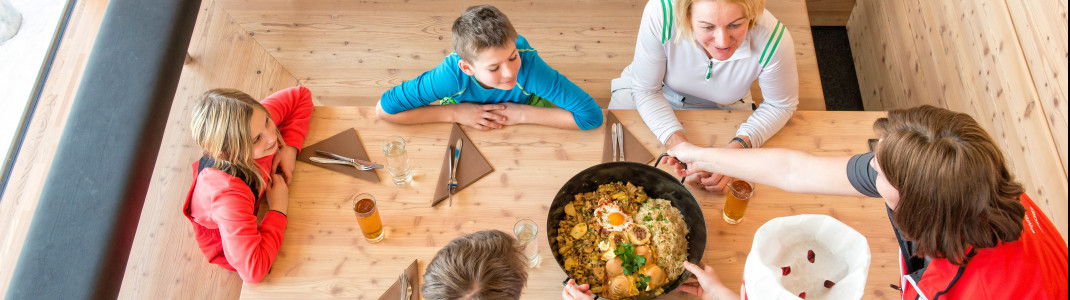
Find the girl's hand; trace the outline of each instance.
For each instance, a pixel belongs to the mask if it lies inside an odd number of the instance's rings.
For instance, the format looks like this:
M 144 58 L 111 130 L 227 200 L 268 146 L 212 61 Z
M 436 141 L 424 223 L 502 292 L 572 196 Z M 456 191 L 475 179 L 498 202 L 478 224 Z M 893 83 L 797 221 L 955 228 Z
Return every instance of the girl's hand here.
M 562 292 L 562 298 L 566 300 L 580 300 L 593 299 L 592 294 L 593 294 L 589 289 L 589 284 L 576 285 L 574 279 L 570 279 L 564 288 Z
M 505 110 L 506 106 L 499 104 L 478 104 L 470 102 L 464 103 L 450 104 L 445 107 L 451 107 L 453 114 L 453 121 L 469 127 L 481 130 L 500 129 L 509 120 L 499 112 Z
M 273 179 L 265 194 L 270 210 L 275 210 L 287 215 L 288 201 L 288 186 L 281 175 L 277 174 L 271 174 Z
M 699 266 L 686 261 L 684 263 L 684 268 L 691 272 L 697 280 L 697 286 L 694 282 L 682 284 L 678 289 L 684 292 L 699 296 L 705 300 L 730 300 L 740 299 L 741 297 L 730 290 L 723 284 L 712 267 L 708 266 Z
M 274 156 L 271 169 L 273 174 L 281 174 L 286 184 L 290 184 L 292 181 L 292 175 L 296 160 L 296 156 L 298 151 L 295 147 L 287 145 L 281 148 Z

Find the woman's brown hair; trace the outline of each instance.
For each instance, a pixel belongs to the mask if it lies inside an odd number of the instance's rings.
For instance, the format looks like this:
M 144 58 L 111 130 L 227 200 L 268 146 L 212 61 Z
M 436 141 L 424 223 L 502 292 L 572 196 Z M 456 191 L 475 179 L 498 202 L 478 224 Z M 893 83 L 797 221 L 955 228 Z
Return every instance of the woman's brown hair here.
M 440 250 L 427 266 L 421 291 L 426 299 L 518 299 L 527 280 L 527 267 L 517 240 L 508 234 L 497 230 L 486 230 L 477 232 L 456 238 Z
M 1023 228 L 1024 208 L 1018 198 L 1025 191 L 1007 169 L 1003 155 L 992 139 L 970 115 L 927 105 L 909 109 L 889 111 L 888 118 L 877 119 L 873 127 L 882 138 L 876 150 L 876 158 L 887 180 L 899 193 L 899 202 L 892 214 L 893 219 L 906 239 L 914 241 L 917 248 L 914 255 L 945 258 L 955 265 L 964 266 L 968 261 L 967 248 L 991 248 L 1002 242 L 1017 241 Z

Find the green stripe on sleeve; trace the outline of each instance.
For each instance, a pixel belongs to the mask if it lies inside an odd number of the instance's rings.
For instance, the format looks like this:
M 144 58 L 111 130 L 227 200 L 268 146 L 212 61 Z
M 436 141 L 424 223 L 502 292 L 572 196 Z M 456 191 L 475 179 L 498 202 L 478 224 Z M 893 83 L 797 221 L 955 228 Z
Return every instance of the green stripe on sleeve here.
M 668 18 L 665 17 L 666 11 L 667 13 L 666 6 L 666 1 L 672 1 L 670 0 L 660 0 L 660 1 L 662 8 L 663 17 L 661 39 L 663 45 L 666 41 L 666 35 Z
M 669 24 L 667 32 L 668 32 L 668 36 L 665 41 L 667 41 L 671 39 L 672 31 L 674 20 L 673 8 L 671 0 L 666 0 L 669 1 L 669 7 L 668 22 Z
M 776 50 L 783 35 L 785 30 L 783 28 L 778 35 L 776 41 L 773 46 L 773 47 L 770 51 L 769 55 L 766 59 L 762 66 L 763 69 L 768 63 L 770 61 L 773 54 Z
M 770 36 L 768 41 L 767 42 L 759 59 L 759 63 L 760 65 L 765 58 L 771 45 L 773 42 L 777 34 L 777 31 L 781 29 L 781 23 L 778 21 L 774 27 L 774 29 Z

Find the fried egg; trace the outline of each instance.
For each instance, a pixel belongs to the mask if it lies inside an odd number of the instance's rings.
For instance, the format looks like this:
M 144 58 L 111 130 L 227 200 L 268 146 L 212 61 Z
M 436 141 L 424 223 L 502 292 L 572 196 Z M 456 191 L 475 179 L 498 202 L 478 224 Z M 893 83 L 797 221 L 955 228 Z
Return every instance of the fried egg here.
M 615 204 L 607 203 L 608 204 L 600 205 L 595 211 L 595 215 L 599 224 L 608 231 L 623 231 L 629 228 L 632 224 L 632 217 L 623 212 L 619 206 Z

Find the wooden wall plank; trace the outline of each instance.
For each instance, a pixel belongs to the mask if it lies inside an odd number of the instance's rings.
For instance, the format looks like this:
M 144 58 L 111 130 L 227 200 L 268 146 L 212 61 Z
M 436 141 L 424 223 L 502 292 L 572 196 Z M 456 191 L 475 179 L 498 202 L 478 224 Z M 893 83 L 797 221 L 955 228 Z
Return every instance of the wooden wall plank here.
M 1065 1 L 1047 0 L 1029 2 L 998 0 L 910 1 L 883 1 L 859 0 L 848 24 L 852 48 L 855 52 L 862 96 L 867 108 L 898 109 L 928 104 L 969 113 L 992 135 L 1008 160 L 1008 165 L 1029 194 L 1052 219 L 1065 239 L 1067 235 L 1067 200 L 1065 91 L 1066 79 L 1066 30 L 1065 14 L 1051 14 L 1052 10 L 1065 12 Z
M 40 195 L 72 104 L 107 5 L 107 0 L 77 1 L 63 37 L 30 124 L 26 130 L 26 135 L 0 203 L 0 295 L 5 294 L 38 203 Z
M 1064 137 L 1068 135 L 1067 128 L 1068 73 L 1067 6 L 1066 1 L 1023 1 L 1007 0 L 1006 2 L 1021 46 L 1024 53 L 1038 94 L 1040 106 L 1054 137 Z M 1068 163 L 1066 139 L 1055 139 L 1065 173 Z
M 453 20 L 468 6 L 486 3 L 470 1 L 440 1 L 421 5 L 399 2 L 341 2 L 325 0 L 271 0 L 265 1 L 227 0 L 220 3 L 260 43 L 304 84 L 318 91 L 315 98 L 328 105 L 374 105 L 385 90 L 434 67 L 452 51 L 450 30 Z M 632 60 L 638 27 L 645 1 L 623 0 L 594 2 L 554 0 L 531 2 L 489 1 L 507 14 L 519 33 L 525 36 L 547 62 L 590 94 L 604 107 L 610 98 L 609 84 Z M 767 2 L 767 9 L 784 22 L 795 39 L 800 78 L 800 110 L 824 110 L 824 99 L 813 46 L 805 0 L 776 0 Z
M 192 139 L 189 130 L 189 120 L 193 104 L 202 92 L 212 88 L 237 88 L 260 100 L 275 91 L 298 84 L 297 80 L 266 51 L 223 10 L 219 9 L 213 1 L 203 1 L 188 52 L 192 59 L 184 67 L 171 111 L 128 263 L 119 299 L 236 299 L 240 293 L 241 281 L 237 274 L 208 263 L 197 245 L 189 222 L 180 211 L 192 181 L 191 165 L 202 153 Z

